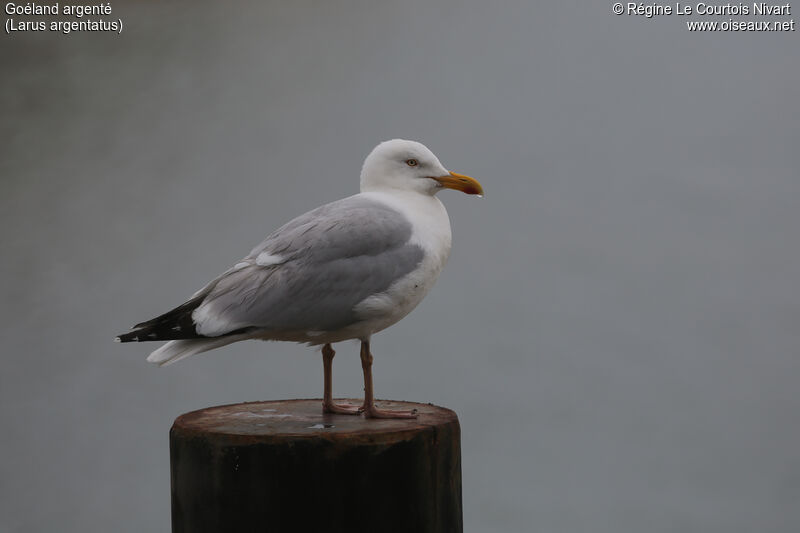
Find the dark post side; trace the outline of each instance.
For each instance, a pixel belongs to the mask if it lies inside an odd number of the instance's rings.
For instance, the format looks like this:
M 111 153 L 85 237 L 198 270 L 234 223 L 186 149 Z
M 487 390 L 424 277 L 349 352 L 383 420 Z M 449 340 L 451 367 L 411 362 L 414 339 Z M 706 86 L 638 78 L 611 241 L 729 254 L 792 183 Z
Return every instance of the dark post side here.
M 361 416 L 321 414 L 321 400 L 287 400 L 212 407 L 178 416 L 170 432 L 172 503 L 172 529 L 173 533 L 235 532 L 462 533 L 460 429 L 455 412 L 428 404 L 380 401 L 381 408 L 418 408 L 419 418 L 408 420 L 365 419 Z

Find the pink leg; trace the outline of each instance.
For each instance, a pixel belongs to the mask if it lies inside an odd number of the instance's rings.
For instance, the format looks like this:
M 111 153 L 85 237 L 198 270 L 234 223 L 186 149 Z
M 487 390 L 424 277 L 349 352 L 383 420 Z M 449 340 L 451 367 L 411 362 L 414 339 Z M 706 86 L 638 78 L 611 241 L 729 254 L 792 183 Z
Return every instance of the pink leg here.
M 363 409 L 359 407 L 347 404 L 335 404 L 332 399 L 332 362 L 335 355 L 335 352 L 330 344 L 325 344 L 322 349 L 324 369 L 324 384 L 323 409 L 323 413 L 335 413 L 342 414 L 359 415 Z
M 417 418 L 416 410 L 394 411 L 379 409 L 374 405 L 372 375 L 371 369 L 372 367 L 373 357 L 370 351 L 370 346 L 368 341 L 362 341 L 361 346 L 361 357 L 363 373 L 364 373 L 365 393 L 364 403 L 362 408 L 366 418 Z

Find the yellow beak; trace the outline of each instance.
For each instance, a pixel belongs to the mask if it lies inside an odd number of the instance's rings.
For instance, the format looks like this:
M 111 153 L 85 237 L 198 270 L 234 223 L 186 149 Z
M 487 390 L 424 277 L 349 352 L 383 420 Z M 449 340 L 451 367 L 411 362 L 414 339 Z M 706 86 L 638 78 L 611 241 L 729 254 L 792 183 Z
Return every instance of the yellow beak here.
M 451 172 L 446 176 L 434 177 L 433 179 L 435 180 L 443 187 L 461 191 L 467 194 L 476 195 L 482 195 L 484 194 L 482 186 L 478 181 L 471 177 L 453 172 Z

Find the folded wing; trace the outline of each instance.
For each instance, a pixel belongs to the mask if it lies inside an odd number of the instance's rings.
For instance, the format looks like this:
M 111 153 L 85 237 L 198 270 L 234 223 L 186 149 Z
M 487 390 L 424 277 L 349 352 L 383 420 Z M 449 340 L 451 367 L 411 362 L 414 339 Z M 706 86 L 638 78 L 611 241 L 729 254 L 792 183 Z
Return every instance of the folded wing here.
M 207 285 L 190 300 L 169 312 L 136 326 L 136 330 L 119 337 L 122 342 L 238 336 L 257 330 L 261 336 L 294 331 L 334 331 L 358 322 L 354 307 L 366 297 L 385 291 L 396 281 L 415 269 L 423 258 L 423 249 L 409 242 L 412 231 L 411 224 L 402 214 L 379 202 L 357 195 L 318 208 L 296 218 L 273 233 L 240 262 Z

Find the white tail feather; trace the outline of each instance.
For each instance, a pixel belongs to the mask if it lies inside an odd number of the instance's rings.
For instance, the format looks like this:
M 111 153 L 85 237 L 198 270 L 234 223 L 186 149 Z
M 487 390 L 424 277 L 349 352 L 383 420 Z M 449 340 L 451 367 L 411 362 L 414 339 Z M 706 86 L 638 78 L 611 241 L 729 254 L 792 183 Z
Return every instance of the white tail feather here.
M 168 342 L 153 352 L 147 357 L 147 361 L 162 366 L 167 366 L 190 356 L 214 349 L 243 339 L 250 338 L 246 335 L 235 335 L 222 337 L 206 339 L 174 340 Z

